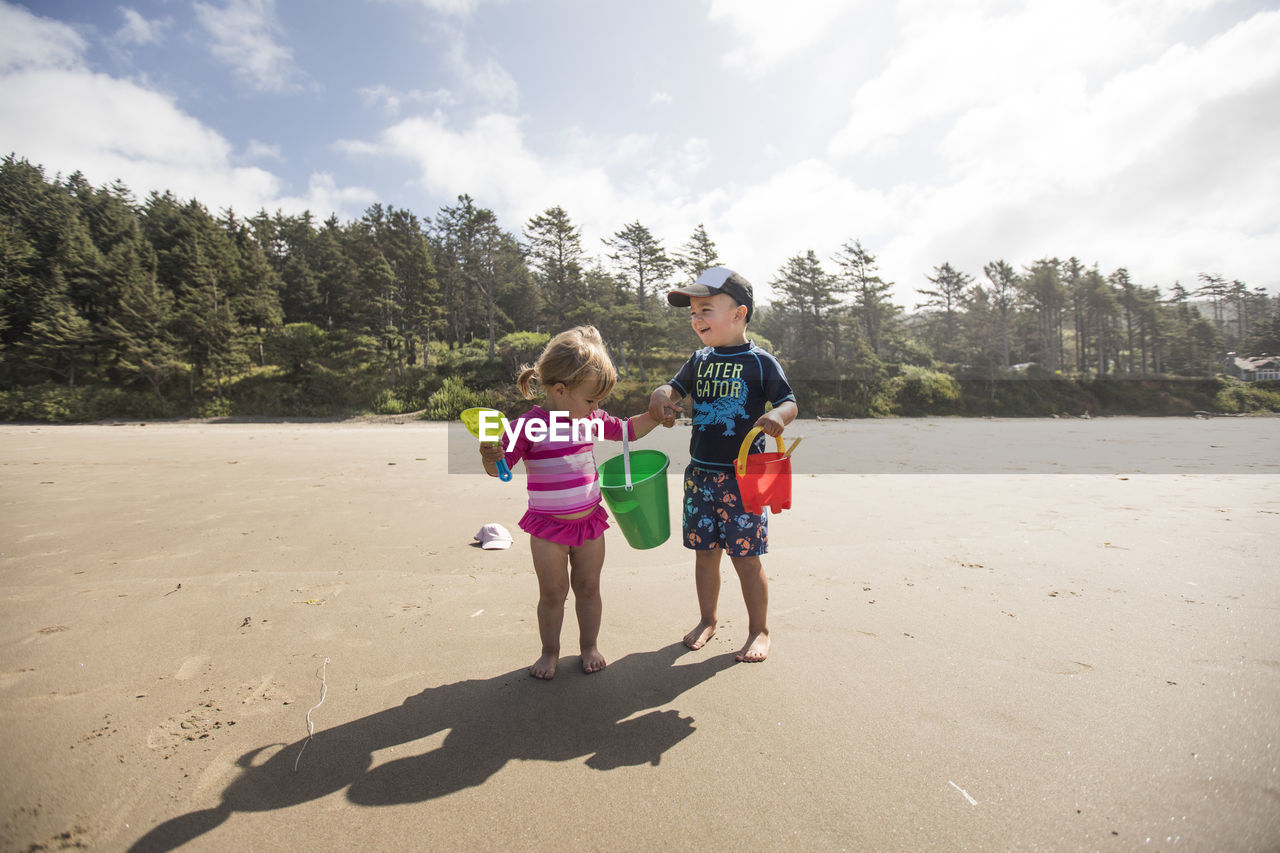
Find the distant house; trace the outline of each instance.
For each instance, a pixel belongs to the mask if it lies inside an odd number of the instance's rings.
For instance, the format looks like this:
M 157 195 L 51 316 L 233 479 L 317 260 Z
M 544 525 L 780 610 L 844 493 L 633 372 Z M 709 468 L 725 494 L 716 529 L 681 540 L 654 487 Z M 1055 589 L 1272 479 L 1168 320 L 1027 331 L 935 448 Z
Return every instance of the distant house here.
M 1224 364 L 1224 373 L 1246 381 L 1271 380 L 1280 380 L 1280 357 L 1265 355 L 1251 358 L 1239 357 L 1233 352 L 1228 354 Z

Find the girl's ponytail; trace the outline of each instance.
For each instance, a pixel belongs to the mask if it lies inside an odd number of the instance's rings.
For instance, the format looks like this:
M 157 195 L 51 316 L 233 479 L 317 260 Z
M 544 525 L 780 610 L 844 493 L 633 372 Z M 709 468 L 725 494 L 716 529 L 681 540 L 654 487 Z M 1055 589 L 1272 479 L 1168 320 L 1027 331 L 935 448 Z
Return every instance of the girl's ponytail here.
M 536 368 L 525 366 L 517 379 L 517 386 L 522 395 L 525 399 L 532 399 L 534 395 L 531 389 L 531 381 L 537 379 L 538 372 Z

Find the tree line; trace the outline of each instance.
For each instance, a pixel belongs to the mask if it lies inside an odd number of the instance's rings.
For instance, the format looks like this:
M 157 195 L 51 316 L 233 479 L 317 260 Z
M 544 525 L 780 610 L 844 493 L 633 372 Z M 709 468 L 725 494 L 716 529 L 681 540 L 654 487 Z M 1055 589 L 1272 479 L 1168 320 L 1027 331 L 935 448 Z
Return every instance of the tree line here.
M 503 358 L 530 358 L 547 334 L 584 321 L 599 326 L 624 376 L 647 382 L 692 343 L 684 315 L 669 308 L 662 294 L 723 260 L 701 224 L 680 247 L 669 250 L 641 221 L 631 222 L 591 248 L 565 209 L 552 207 L 526 221 L 518 235 L 503 228 L 494 212 L 464 194 L 426 220 L 405 209 L 375 203 L 353 222 L 261 211 L 247 218 L 155 191 L 139 203 L 121 182 L 95 188 L 79 173 L 49 178 L 42 168 L 10 154 L 0 162 L 0 392 L 52 386 L 141 390 L 170 411 L 230 413 L 250 397 L 252 408 L 291 414 L 368 407 L 379 393 L 419 404 L 451 374 L 490 385 L 509 379 Z M 862 411 L 879 388 L 911 368 L 988 381 L 1030 370 L 1053 376 L 1213 376 L 1227 350 L 1280 353 L 1280 305 L 1263 291 L 1213 273 L 1200 273 L 1192 289 L 1139 284 L 1122 267 L 1107 274 L 1076 259 L 1043 258 L 1018 271 L 1002 259 L 991 261 L 977 278 L 944 262 L 930 271 L 912 309 L 893 303 L 894 284 L 880 277 L 876 256 L 854 238 L 825 262 L 809 249 L 789 258 L 770 281 L 775 296 L 753 316 L 752 335 L 778 352 L 796 379 L 814 384 L 812 392 Z

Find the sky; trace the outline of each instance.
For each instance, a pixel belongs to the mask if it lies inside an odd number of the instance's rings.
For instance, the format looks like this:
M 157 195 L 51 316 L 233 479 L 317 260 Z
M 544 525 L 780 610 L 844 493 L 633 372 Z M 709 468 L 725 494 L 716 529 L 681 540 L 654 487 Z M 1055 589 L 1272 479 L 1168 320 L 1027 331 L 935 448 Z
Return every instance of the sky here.
M 983 282 L 983 265 L 1000 258 L 1021 269 L 1044 257 L 1072 257 L 1107 274 L 1123 266 L 1141 286 L 1195 286 L 1202 271 L 1280 292 L 1280 0 L 618 0 L 127 0 L 121 3 L 0 0 L 0 150 L 44 167 L 47 177 L 79 171 L 96 187 L 122 180 L 139 200 L 158 190 L 247 216 L 262 210 L 356 219 L 374 202 L 410 210 L 427 221 L 465 192 L 518 238 L 530 218 L 559 205 L 581 229 L 588 255 L 604 258 L 604 240 L 638 220 L 672 253 L 703 224 L 724 261 L 752 281 L 764 302 L 787 259 L 813 250 L 830 273 L 841 248 L 857 239 L 875 257 L 899 304 L 914 310 L 935 269 L 945 262 Z

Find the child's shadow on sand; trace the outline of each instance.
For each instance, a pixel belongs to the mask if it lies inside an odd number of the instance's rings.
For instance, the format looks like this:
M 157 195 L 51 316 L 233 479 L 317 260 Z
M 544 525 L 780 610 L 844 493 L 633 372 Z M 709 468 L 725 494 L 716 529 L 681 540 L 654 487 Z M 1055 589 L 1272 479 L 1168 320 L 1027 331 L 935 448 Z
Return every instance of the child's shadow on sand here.
M 649 763 L 657 766 L 664 752 L 694 732 L 693 719 L 673 710 L 653 710 L 631 720 L 632 714 L 667 703 L 735 663 L 731 655 L 719 655 L 691 665 L 673 666 L 687 649 L 678 643 L 652 652 L 632 654 L 588 677 L 573 670 L 574 658 L 562 659 L 560 675 L 551 684 L 533 679 L 522 669 L 484 680 L 468 680 L 426 689 L 397 706 L 314 734 L 294 772 L 305 738 L 262 758 L 276 743 L 252 750 L 237 760 L 242 772 L 227 786 L 217 807 L 185 814 L 160 824 L 132 846 L 133 851 L 171 850 L 221 825 L 232 813 L 280 809 L 323 797 L 346 787 L 348 800 L 364 807 L 419 802 L 482 784 L 512 759 L 566 761 L 586 756 L 586 764 L 598 771 Z M 375 753 L 445 731 L 449 732 L 439 748 L 385 761 L 371 770 Z

